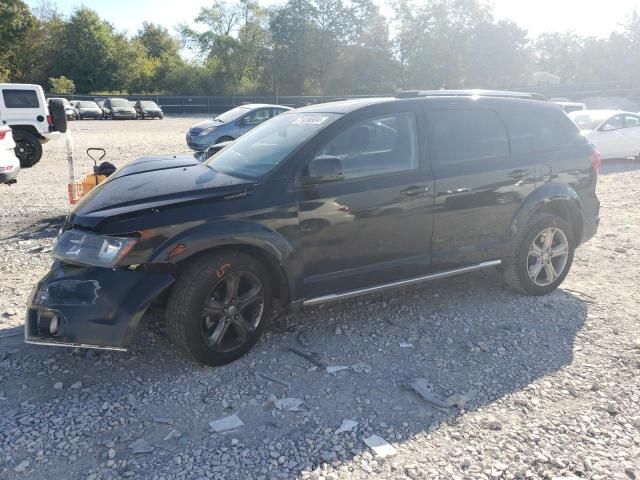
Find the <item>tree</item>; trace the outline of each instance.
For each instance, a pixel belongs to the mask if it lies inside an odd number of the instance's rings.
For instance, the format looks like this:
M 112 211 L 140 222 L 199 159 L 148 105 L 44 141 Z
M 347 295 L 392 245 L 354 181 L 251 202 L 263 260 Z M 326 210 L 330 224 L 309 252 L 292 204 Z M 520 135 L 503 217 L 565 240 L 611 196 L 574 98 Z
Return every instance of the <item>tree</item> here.
M 117 41 L 114 35 L 112 26 L 107 22 L 101 19 L 96 12 L 87 8 L 78 8 L 65 25 L 62 37 L 62 43 L 57 51 L 54 72 L 58 75 L 65 75 L 73 79 L 79 91 L 86 92 L 116 89 L 124 87 L 117 84 L 116 80 L 121 77 L 119 70 L 124 68 L 116 62 L 118 47 L 122 43 Z
M 268 43 L 268 33 L 264 27 L 267 12 L 251 0 L 241 0 L 236 4 L 224 4 L 216 1 L 211 7 L 203 7 L 194 22 L 205 27 L 205 31 L 198 31 L 186 25 L 179 27 L 184 44 L 197 51 L 215 79 L 220 92 L 228 93 L 255 88 L 255 79 L 260 76 L 261 60 Z
M 75 85 L 73 81 L 64 76 L 58 77 L 49 77 L 49 83 L 51 87 L 51 92 L 58 94 L 73 94 L 75 91 Z
M 160 59 L 164 57 L 178 57 L 180 46 L 178 40 L 171 35 L 166 28 L 156 24 L 148 22 L 143 22 L 142 27 L 134 38 L 134 41 L 138 41 L 145 50 L 147 55 L 152 58 Z
M 34 19 L 27 5 L 22 0 L 2 0 L 0 6 L 0 81 L 14 81 L 17 73 L 20 68 L 21 58 L 19 54 L 19 45 L 25 41 L 28 33 L 34 23 Z

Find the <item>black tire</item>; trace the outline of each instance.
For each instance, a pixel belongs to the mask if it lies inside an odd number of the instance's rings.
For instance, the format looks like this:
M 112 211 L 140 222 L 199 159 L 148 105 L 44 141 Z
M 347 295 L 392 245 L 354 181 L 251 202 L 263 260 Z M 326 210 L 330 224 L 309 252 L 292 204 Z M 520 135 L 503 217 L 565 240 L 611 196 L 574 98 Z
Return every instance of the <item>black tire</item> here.
M 61 99 L 49 99 L 49 112 L 50 112 L 55 130 L 64 133 L 67 131 L 67 118 L 64 105 Z
M 40 140 L 32 133 L 22 130 L 13 130 L 13 137 L 16 144 L 15 150 L 16 157 L 19 159 L 21 168 L 28 168 L 33 166 L 40 161 L 43 152 Z
M 572 228 L 563 218 L 552 214 L 543 213 L 534 215 L 527 226 L 520 233 L 515 241 L 515 250 L 512 256 L 503 260 L 503 277 L 506 283 L 515 290 L 527 295 L 539 296 L 548 294 L 556 289 L 565 279 L 571 267 L 575 249 L 575 240 Z M 548 252 L 545 245 L 540 246 L 540 241 L 545 238 L 544 231 L 550 234 L 551 242 L 559 242 L 554 245 L 550 243 Z M 550 253 L 564 251 L 563 245 L 566 240 L 566 256 L 553 257 Z M 531 278 L 530 273 L 537 276 L 536 281 Z M 537 258 L 537 253 L 531 253 L 540 251 L 541 256 Z M 533 246 L 536 241 L 537 249 Z M 539 277 L 544 274 L 544 278 Z
M 172 291 L 166 308 L 168 337 L 176 348 L 195 361 L 212 366 L 221 366 L 239 359 L 255 345 L 269 321 L 273 310 L 271 286 L 268 273 L 263 265 L 251 256 L 239 252 L 230 251 L 222 253 L 203 254 L 190 263 L 179 277 Z M 261 297 L 252 302 L 242 301 L 251 293 Z M 233 290 L 233 285 L 237 285 L 236 294 L 230 294 Z
M 235 139 L 229 136 L 224 136 L 219 138 L 218 138 L 216 142 L 214 143 L 216 144 L 229 141 L 233 141 Z

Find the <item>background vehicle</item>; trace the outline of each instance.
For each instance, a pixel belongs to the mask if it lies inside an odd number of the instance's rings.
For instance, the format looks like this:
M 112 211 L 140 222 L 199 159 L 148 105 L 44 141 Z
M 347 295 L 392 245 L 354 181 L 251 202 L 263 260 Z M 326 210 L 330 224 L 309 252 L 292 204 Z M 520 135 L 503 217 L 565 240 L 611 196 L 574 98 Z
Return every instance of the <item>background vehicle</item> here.
M 506 282 L 516 290 L 533 296 L 552 292 L 569 273 L 575 248 L 596 233 L 600 205 L 595 193 L 600 157 L 562 110 L 550 104 L 500 92 L 417 92 L 402 98 L 363 99 L 312 106 L 279 115 L 226 146 L 202 164 L 191 155 L 143 158 L 124 167 L 77 205 L 68 217 L 53 254 L 57 261 L 32 293 L 25 329 L 27 342 L 125 348 L 147 306 L 164 292 L 168 293 L 167 332 L 175 346 L 200 362 L 216 366 L 238 359 L 255 344 L 274 310 L 322 303 L 490 267 L 501 267 Z
M 76 109 L 79 119 L 88 119 L 86 118 L 100 119 L 104 118 L 104 113 L 102 109 L 96 102 L 83 100 L 76 103 Z
M 155 118 L 164 119 L 164 114 L 162 110 L 155 102 L 146 100 L 140 100 L 135 103 L 134 107 L 137 113 L 138 117 L 142 119 L 151 118 L 151 119 Z
M 65 98 L 58 98 L 52 97 L 48 99 L 49 101 L 54 100 L 60 101 L 64 106 L 67 121 L 75 120 L 77 111 L 76 113 L 75 107 L 71 104 L 69 100 Z
M 105 103 L 106 99 L 98 98 L 95 99 L 96 104 L 100 107 L 103 112 L 103 114 L 102 118 L 105 119 L 109 118 L 110 112 L 111 111 L 106 108 L 105 107 Z
M 570 113 L 569 116 L 581 130 L 585 137 L 596 146 L 604 159 L 634 157 L 640 157 L 640 115 L 636 113 L 614 110 L 585 110 Z
M 77 100 L 70 100 L 70 103 L 74 109 L 75 116 L 74 117 L 75 119 L 79 119 L 79 113 L 77 108 L 77 104 L 81 101 Z
M 16 144 L 15 151 L 22 168 L 34 166 L 42 158 L 42 145 L 57 134 L 66 132 L 67 126 L 66 114 L 63 103 L 58 100 L 47 101 L 41 86 L 30 84 L 6 84 L 0 84 L 0 124 L 10 126 L 13 132 L 13 138 Z
M 109 113 L 105 116 L 111 119 L 136 119 L 137 115 L 135 110 L 129 100 L 121 98 L 107 98 L 104 103 L 103 110 Z
M 555 104 L 560 106 L 565 113 L 570 113 L 574 111 L 586 110 L 586 104 L 578 102 L 574 102 L 561 100 L 553 100 L 552 98 L 551 102 Z
M 192 126 L 186 135 L 187 144 L 191 149 L 199 151 L 205 150 L 206 148 L 219 142 L 234 140 L 263 122 L 291 109 L 291 108 L 277 105 L 261 104 L 247 104 L 235 108 L 217 116 L 213 119 L 200 122 Z
M 14 152 L 15 144 L 13 140 L 11 128 L 4 126 L 0 126 L 0 184 L 8 184 L 15 183 L 17 177 L 20 171 L 20 163 Z

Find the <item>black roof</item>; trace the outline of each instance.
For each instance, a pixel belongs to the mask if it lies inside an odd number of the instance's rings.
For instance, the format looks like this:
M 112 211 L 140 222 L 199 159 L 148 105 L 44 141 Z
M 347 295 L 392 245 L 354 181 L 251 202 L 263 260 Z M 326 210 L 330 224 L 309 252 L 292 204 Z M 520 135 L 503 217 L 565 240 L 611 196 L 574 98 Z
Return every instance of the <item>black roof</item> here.
M 345 114 L 369 105 L 395 101 L 402 99 L 413 99 L 435 97 L 471 97 L 512 98 L 526 100 L 546 100 L 542 95 L 535 93 L 518 92 L 494 90 L 415 90 L 397 93 L 394 97 L 383 97 L 361 98 L 337 101 L 306 106 L 295 110 L 295 112 L 322 113 L 332 113 Z

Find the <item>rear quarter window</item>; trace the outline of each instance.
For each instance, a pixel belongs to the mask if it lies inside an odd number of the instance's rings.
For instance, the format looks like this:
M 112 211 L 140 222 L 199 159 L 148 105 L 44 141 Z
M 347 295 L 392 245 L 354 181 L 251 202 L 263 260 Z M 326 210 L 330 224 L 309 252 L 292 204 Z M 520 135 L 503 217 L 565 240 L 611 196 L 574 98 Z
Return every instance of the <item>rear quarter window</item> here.
M 511 151 L 513 155 L 539 153 L 562 149 L 574 145 L 580 137 L 580 133 L 577 127 L 566 114 L 559 109 L 549 108 L 526 108 L 512 107 L 500 113 L 504 120 L 510 137 Z
M 436 163 L 441 165 L 484 160 L 492 158 L 509 156 L 509 141 L 505 127 L 495 111 L 478 109 L 453 109 L 451 110 L 433 110 L 429 118 L 431 126 L 432 138 L 432 151 Z
M 6 89 L 2 91 L 4 103 L 7 108 L 39 108 L 39 103 L 37 95 L 34 90 L 24 90 Z

